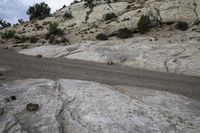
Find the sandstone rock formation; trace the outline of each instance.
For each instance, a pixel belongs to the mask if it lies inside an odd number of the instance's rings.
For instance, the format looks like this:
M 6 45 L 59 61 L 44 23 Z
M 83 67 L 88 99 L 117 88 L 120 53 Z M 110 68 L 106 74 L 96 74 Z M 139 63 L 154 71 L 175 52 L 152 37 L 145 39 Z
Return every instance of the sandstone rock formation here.
M 119 86 L 110 86 L 93 82 L 74 80 L 62 79 L 55 81 L 44 79 L 26 79 L 28 80 L 16 81 L 9 84 L 3 84 L 0 88 L 0 133 L 17 133 L 15 132 L 23 133 L 51 133 L 70 132 L 77 133 L 100 132 L 104 133 L 117 132 L 148 132 L 152 133 L 159 132 L 185 132 L 189 133 L 200 132 L 200 121 L 199 123 L 200 115 L 200 103 L 185 97 L 164 92 L 150 90 L 143 88 Z M 34 103 L 39 105 L 39 109 L 33 113 L 26 110 L 26 105 L 30 103 Z M 11 98 L 9 97 L 15 94 L 16 100 L 6 101 L 5 98 Z
M 27 22 L 24 24 L 6 29 L 1 32 L 11 29 L 16 31 L 18 36 L 20 37 L 24 36 L 30 38 L 21 42 L 15 40 L 7 41 L 6 46 L 9 45 L 8 48 L 21 48 L 34 47 L 48 44 L 48 40 L 45 40 L 45 36 L 48 28 L 48 24 L 55 21 L 59 23 L 59 27 L 64 30 L 65 35 L 63 36 L 66 38 L 72 43 L 80 42 L 86 40 L 96 40 L 96 36 L 100 33 L 104 33 L 111 38 L 110 39 L 116 38 L 115 35 L 118 30 L 125 27 L 130 29 L 134 32 L 137 32 L 137 25 L 138 21 L 143 14 L 147 14 L 150 12 L 154 14 L 156 12 L 155 7 L 159 11 L 162 18 L 163 23 L 163 27 L 173 24 L 178 21 L 183 21 L 189 23 L 189 26 L 192 27 L 195 21 L 199 20 L 200 14 L 200 2 L 197 0 L 167 0 L 163 1 L 157 0 L 135 0 L 131 1 L 127 0 L 119 0 L 111 3 L 104 1 L 98 2 L 91 10 L 89 7 L 85 6 L 85 2 L 83 1 L 61 9 L 53 14 L 52 16 L 39 21 L 35 20 L 36 21 Z M 118 17 L 116 19 L 108 20 L 107 21 L 103 20 L 103 16 L 111 13 L 115 13 Z M 63 16 L 66 12 L 70 12 L 74 16 L 70 19 L 64 20 Z M 35 37 L 39 39 L 37 43 L 30 44 L 29 39 Z M 162 31 L 165 29 L 160 29 L 158 30 Z M 13 42 L 15 43 L 13 46 Z
M 200 2 L 196 0 L 167 0 L 163 1 L 155 0 L 139 0 L 133 1 L 125 0 L 108 2 L 103 0 L 101 1 L 94 1 L 95 5 L 92 9 L 86 6 L 84 1 L 76 3 L 61 9 L 53 14 L 52 16 L 44 19 L 44 20 L 28 22 L 18 26 L 10 28 L 16 30 L 18 36 L 25 36 L 29 38 L 38 37 L 38 42 L 34 43 L 26 42 L 16 42 L 15 39 L 3 40 L 2 44 L 5 48 L 12 49 L 16 49 L 20 51 L 20 53 L 37 56 L 42 54 L 42 57 L 64 57 L 73 59 L 77 59 L 93 61 L 104 63 L 111 62 L 116 63 L 120 63 L 124 65 L 146 69 L 159 71 L 180 73 L 199 76 L 200 74 L 199 50 L 200 48 L 199 44 L 200 40 L 200 28 L 199 23 L 193 24 L 199 20 L 200 10 Z M 142 35 L 138 33 L 137 24 L 139 19 L 143 14 L 156 13 L 158 10 L 162 18 L 163 26 L 151 28 L 148 33 Z M 59 41 L 57 41 L 56 45 L 49 46 L 49 41 L 44 39 L 48 28 L 48 23 L 55 21 L 59 23 L 59 28 L 64 29 L 64 38 L 66 37 L 74 45 L 68 46 L 62 46 L 69 43 L 63 43 L 59 46 Z M 119 29 L 126 27 L 134 33 L 132 38 L 128 40 L 121 40 L 116 35 L 119 30 Z M 178 21 L 182 21 L 188 23 L 188 30 L 185 31 L 177 30 L 174 24 Z M 96 41 L 96 34 L 103 33 L 108 36 L 109 41 Z M 106 14 L 115 14 L 117 18 L 109 20 L 104 20 Z M 74 16 L 70 19 L 65 20 L 63 16 L 66 12 L 70 12 Z M 42 26 L 43 28 L 36 30 L 37 26 Z M 63 38 L 55 38 L 59 40 Z
M 64 57 L 72 59 L 78 59 L 82 60 L 93 61 L 103 63 L 107 63 L 111 61 L 116 64 L 117 63 L 128 66 L 158 71 L 171 72 L 180 73 L 190 75 L 200 76 L 200 48 L 199 41 L 200 37 L 198 33 L 192 32 L 182 33 L 180 32 L 178 33 L 169 32 L 158 36 L 160 36 L 158 40 L 155 39 L 158 38 L 153 36 L 139 37 L 135 37 L 130 39 L 124 40 L 118 40 L 98 41 L 82 43 L 78 43 L 73 45 L 67 46 L 59 46 L 55 45 L 51 46 L 44 46 L 23 50 L 19 53 L 30 55 L 41 55 L 44 57 L 48 57 L 52 58 L 59 57 Z

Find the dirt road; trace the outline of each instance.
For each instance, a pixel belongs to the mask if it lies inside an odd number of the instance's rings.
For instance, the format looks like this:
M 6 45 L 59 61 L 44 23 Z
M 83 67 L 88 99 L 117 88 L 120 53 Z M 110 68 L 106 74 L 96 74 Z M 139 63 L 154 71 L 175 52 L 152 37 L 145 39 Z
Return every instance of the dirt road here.
M 151 89 L 166 91 L 176 93 L 199 100 L 200 100 L 200 77 L 196 77 L 166 73 L 150 71 L 139 69 L 130 68 L 118 65 L 112 65 L 102 64 L 77 60 L 72 60 L 61 58 L 52 59 L 46 58 L 38 58 L 19 54 L 13 51 L 8 51 L 0 48 L 0 67 L 5 67 L 10 69 L 4 72 L 1 72 L 0 77 L 0 82 L 6 82 L 14 80 L 32 78 L 45 78 L 54 80 L 64 78 L 85 80 L 92 81 L 114 85 L 122 85 L 143 87 Z

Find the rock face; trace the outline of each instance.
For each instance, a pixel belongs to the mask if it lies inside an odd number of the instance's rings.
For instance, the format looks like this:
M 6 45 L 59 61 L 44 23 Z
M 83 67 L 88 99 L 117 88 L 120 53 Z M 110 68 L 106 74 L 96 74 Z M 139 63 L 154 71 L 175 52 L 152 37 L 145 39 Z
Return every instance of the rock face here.
M 54 58 L 57 57 L 62 57 L 100 62 L 105 63 L 111 62 L 118 63 L 128 66 L 152 70 L 185 74 L 200 76 L 200 63 L 199 58 L 200 44 L 199 46 L 200 38 L 200 23 L 195 25 L 194 22 L 198 22 L 200 15 L 200 0 L 163 0 L 165 1 L 157 0 L 120 0 L 108 2 L 107 0 L 102 0 L 100 1 L 93 1 L 95 6 L 91 7 L 86 6 L 84 1 L 79 2 L 61 9 L 53 14 L 52 16 L 40 21 L 30 22 L 11 28 L 17 31 L 17 35 L 21 36 L 26 35 L 29 39 L 34 37 L 39 39 L 37 43 L 30 44 L 30 42 L 18 43 L 14 39 L 6 40 L 2 44 L 6 46 L 6 48 L 19 49 L 20 53 L 30 55 Z M 48 24 L 54 21 L 58 22 L 60 27 L 64 32 L 63 38 L 61 36 L 55 39 L 68 39 L 74 45 L 68 46 L 59 46 L 59 41 L 55 44 L 57 45 L 49 46 L 48 40 L 44 40 L 48 28 Z M 156 15 L 156 11 L 159 12 L 163 23 L 162 27 L 156 26 L 150 29 L 149 32 L 142 35 L 138 32 L 137 25 L 138 21 L 143 14 L 151 14 Z M 129 35 L 134 37 L 127 40 L 122 40 L 117 37 L 117 33 L 123 28 L 128 28 L 134 33 Z M 96 36 L 101 33 L 106 35 L 110 41 L 104 41 L 100 42 L 96 41 Z M 73 17 L 70 19 L 64 20 L 63 16 L 66 12 L 71 13 Z M 105 19 L 106 14 L 115 14 L 115 17 L 109 20 Z M 188 26 L 177 29 L 177 22 L 181 22 Z M 41 30 L 36 30 L 34 26 L 43 26 Z M 31 47 L 35 47 L 32 49 L 28 49 Z
M 163 26 L 165 26 L 170 23 L 174 23 L 178 21 L 184 21 L 188 23 L 191 27 L 195 21 L 200 17 L 200 0 L 166 0 L 162 1 L 158 0 L 124 0 L 107 2 L 102 0 L 97 2 L 93 8 L 86 7 L 84 1 L 63 8 L 56 12 L 50 17 L 46 18 L 43 20 L 28 22 L 24 24 L 10 28 L 10 29 L 15 30 L 18 36 L 24 38 L 29 38 L 28 41 L 32 38 L 38 38 L 37 43 L 32 43 L 32 44 L 24 39 L 20 40 L 15 40 L 7 41 L 6 39 L 7 44 L 6 45 L 10 44 L 7 48 L 21 48 L 34 47 L 49 44 L 48 40 L 45 40 L 45 36 L 48 28 L 48 24 L 55 21 L 59 23 L 59 28 L 64 29 L 64 38 L 68 39 L 71 43 L 75 43 L 80 42 L 86 40 L 96 40 L 96 36 L 100 33 L 104 33 L 109 36 L 114 36 L 117 31 L 122 28 L 126 27 L 135 32 L 137 31 L 137 25 L 138 21 L 143 14 L 147 14 L 150 12 L 156 16 L 154 8 L 158 9 L 162 18 Z M 116 19 L 106 20 L 108 21 L 103 20 L 104 15 L 114 13 L 117 17 Z M 62 17 L 66 12 L 71 13 L 73 17 L 70 19 L 66 20 Z M 39 29 L 36 27 L 41 27 Z M 164 29 L 160 29 L 161 31 Z
M 5 132 L 13 133 L 17 132 L 26 133 L 51 133 L 70 132 L 77 133 L 100 132 L 104 133 L 117 132 L 148 132 L 152 133 L 159 132 L 185 132 L 189 133 L 200 132 L 200 103 L 185 97 L 164 92 L 149 90 L 142 88 L 119 86 L 110 86 L 93 82 L 73 80 L 63 79 L 55 81 L 44 79 L 27 79 L 29 80 L 17 81 L 9 84 L 5 84 L 0 87 L 0 110 L 2 110 L 0 116 L 0 132 L 4 133 Z M 26 105 L 29 103 L 34 103 L 39 105 L 39 109 L 33 113 L 26 110 Z M 14 94 L 16 96 L 16 100 L 8 102 L 4 100 Z
M 157 41 L 157 37 L 152 36 L 140 37 L 135 37 L 130 39 L 124 40 L 111 40 L 98 42 L 98 41 L 76 44 L 69 46 L 44 46 L 23 50 L 19 53 L 30 55 L 41 55 L 44 57 L 49 57 L 53 58 L 58 57 L 64 57 L 72 59 L 78 59 L 82 60 L 93 61 L 103 63 L 108 63 L 110 60 L 114 63 L 119 63 L 123 65 L 140 68 L 151 70 L 167 72 L 172 72 L 185 74 L 190 75 L 200 76 L 200 49 L 199 40 L 200 38 L 199 33 L 193 32 L 181 33 L 183 32 L 173 33 L 168 33 L 162 34 Z

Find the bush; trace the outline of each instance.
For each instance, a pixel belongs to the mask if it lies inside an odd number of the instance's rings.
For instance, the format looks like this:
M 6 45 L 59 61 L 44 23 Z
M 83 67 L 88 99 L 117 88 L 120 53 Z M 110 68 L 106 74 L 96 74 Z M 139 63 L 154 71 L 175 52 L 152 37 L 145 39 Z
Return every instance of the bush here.
M 11 25 L 11 24 L 2 19 L 0 19 L 0 29 L 7 28 L 5 27 L 10 27 Z
M 23 19 L 18 19 L 18 23 L 20 24 L 24 24 L 25 22 L 24 23 Z
M 93 0 L 83 0 L 86 2 L 85 5 L 86 7 L 93 8 L 95 6 L 93 2 Z
M 66 12 L 63 16 L 64 19 L 71 19 L 73 17 L 71 13 L 72 12 Z
M 38 38 L 34 37 L 32 37 L 30 41 L 32 43 L 36 43 L 38 40 Z
M 49 25 L 48 32 L 46 36 L 46 39 L 48 39 L 52 36 L 50 35 L 59 35 L 59 36 L 63 34 L 63 31 L 62 30 L 58 28 L 58 23 L 56 22 L 51 23 Z
M 150 20 L 149 15 L 142 15 L 137 25 L 138 27 L 139 32 L 143 34 L 148 31 L 151 21 Z
M 1 38 L 4 39 L 9 39 L 14 37 L 15 33 L 15 31 L 13 30 L 7 30 L 9 31 L 5 31 L 4 33 L 1 33 Z
M 178 21 L 177 23 L 176 21 L 175 28 L 179 29 L 183 31 L 187 30 L 189 25 L 187 22 L 182 21 Z
M 49 43 L 54 43 L 55 41 L 56 36 L 62 36 L 63 35 L 63 31 L 62 30 L 58 28 L 58 23 L 56 22 L 51 23 L 49 25 L 48 32 L 46 36 L 46 39 L 49 39 Z
M 120 28 L 117 34 L 117 37 L 125 39 L 126 38 L 128 38 L 133 37 L 132 32 L 130 29 L 126 28 L 122 28 L 121 30 Z
M 46 3 L 43 2 L 39 4 L 38 3 L 32 6 L 30 6 L 27 12 L 27 15 L 29 15 L 30 20 L 37 19 L 44 19 L 44 18 L 49 16 L 50 14 L 51 9 L 50 8 Z
M 105 14 L 103 17 L 103 20 L 107 20 L 105 21 L 110 20 L 117 18 L 117 15 L 114 13 L 107 13 L 109 14 Z
M 96 38 L 96 39 L 101 40 L 108 40 L 108 38 L 105 34 L 101 33 L 97 35 Z
M 80 2 L 81 1 L 75 0 L 71 3 L 69 4 L 72 5 Z

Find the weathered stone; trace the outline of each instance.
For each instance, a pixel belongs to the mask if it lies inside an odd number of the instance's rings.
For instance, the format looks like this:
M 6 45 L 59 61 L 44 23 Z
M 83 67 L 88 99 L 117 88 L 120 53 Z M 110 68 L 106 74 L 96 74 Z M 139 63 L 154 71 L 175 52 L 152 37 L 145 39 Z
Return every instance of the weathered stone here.
M 26 105 L 26 110 L 32 112 L 33 111 L 37 111 L 39 109 L 39 105 L 37 104 L 30 103 Z
M 150 90 L 144 88 L 106 85 L 93 82 L 74 80 L 63 79 L 56 81 L 41 79 L 27 79 L 29 80 L 16 81 L 0 89 L 0 98 L 14 93 L 20 97 L 13 103 L 6 104 L 0 99 L 0 105 L 4 105 L 5 111 L 0 117 L 0 132 L 33 132 L 42 133 L 46 132 L 50 133 L 71 132 L 81 133 L 96 132 L 108 133 L 113 132 L 144 132 L 148 131 L 149 133 L 162 132 L 185 132 L 189 133 L 200 132 L 200 124 L 199 120 L 200 112 L 200 103 L 186 97 L 165 92 L 162 91 Z M 27 103 L 40 103 L 40 109 L 35 113 L 31 113 L 23 110 Z
M 36 55 L 36 58 L 42 58 L 42 55 L 38 54 L 40 55 Z
M 11 96 L 10 99 L 13 100 L 17 100 L 16 96 Z

